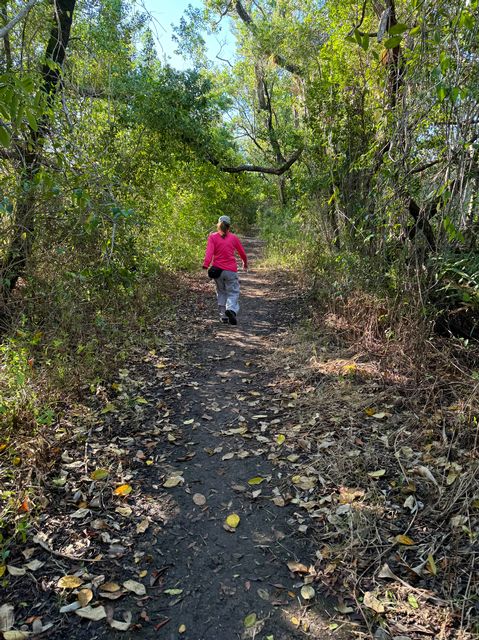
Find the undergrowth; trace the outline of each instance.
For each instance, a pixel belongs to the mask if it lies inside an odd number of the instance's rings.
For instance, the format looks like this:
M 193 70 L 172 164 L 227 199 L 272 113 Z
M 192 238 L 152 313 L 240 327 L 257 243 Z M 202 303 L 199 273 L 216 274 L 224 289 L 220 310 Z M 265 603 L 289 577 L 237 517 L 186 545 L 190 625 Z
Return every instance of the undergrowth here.
M 95 394 L 97 388 L 108 383 L 125 363 L 135 347 L 155 349 L 160 339 L 151 328 L 172 315 L 171 290 L 171 274 L 162 270 L 140 275 L 110 268 L 108 273 L 91 272 L 90 277 L 72 275 L 69 280 L 32 281 L 23 290 L 12 312 L 12 329 L 3 336 L 0 352 L 0 573 L 4 573 L 10 545 L 15 541 L 24 541 L 29 524 L 41 510 L 43 505 L 42 482 L 61 453 L 63 440 L 68 437 L 70 419 L 81 419 L 86 410 L 84 403 L 86 396 Z

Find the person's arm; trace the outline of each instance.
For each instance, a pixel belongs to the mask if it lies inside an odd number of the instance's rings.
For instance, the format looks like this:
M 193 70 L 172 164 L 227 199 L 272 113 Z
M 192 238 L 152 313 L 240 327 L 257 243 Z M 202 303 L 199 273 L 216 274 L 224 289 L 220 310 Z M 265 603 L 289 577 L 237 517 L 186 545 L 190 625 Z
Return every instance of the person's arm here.
M 208 269 L 212 261 L 214 253 L 214 243 L 212 235 L 211 234 L 208 238 L 205 256 L 203 263 L 203 269 Z
M 243 267 L 246 271 L 248 267 L 248 262 L 246 254 L 241 242 L 238 237 L 235 238 L 236 242 L 236 249 L 243 263 Z

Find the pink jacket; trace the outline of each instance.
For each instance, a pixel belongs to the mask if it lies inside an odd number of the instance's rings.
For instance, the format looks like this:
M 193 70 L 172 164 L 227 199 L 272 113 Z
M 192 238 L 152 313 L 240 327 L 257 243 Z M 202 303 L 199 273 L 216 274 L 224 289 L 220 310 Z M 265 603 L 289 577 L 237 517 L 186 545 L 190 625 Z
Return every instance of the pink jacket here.
M 235 251 L 238 253 L 243 263 L 243 267 L 247 269 L 247 257 L 243 247 L 238 237 L 229 231 L 224 237 L 218 231 L 209 235 L 203 267 L 208 268 L 211 264 L 224 270 L 237 272 L 237 266 L 235 256 Z

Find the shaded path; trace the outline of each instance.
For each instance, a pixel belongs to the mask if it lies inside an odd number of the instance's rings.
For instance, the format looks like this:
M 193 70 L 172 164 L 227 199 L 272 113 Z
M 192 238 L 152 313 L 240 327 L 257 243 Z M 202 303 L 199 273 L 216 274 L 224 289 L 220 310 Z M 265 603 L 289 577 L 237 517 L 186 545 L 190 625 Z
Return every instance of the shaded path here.
M 181 625 L 187 626 L 183 637 L 195 640 L 240 638 L 245 633 L 244 618 L 253 612 L 261 623 L 246 632 L 246 636 L 282 640 L 304 637 L 304 630 L 296 630 L 294 617 L 305 603 L 298 596 L 302 581 L 291 574 L 286 563 L 291 560 L 308 563 L 314 555 L 307 542 L 289 522 L 295 510 L 294 506 L 278 507 L 272 502 L 275 486 L 278 496 L 284 479 L 267 459 L 269 444 L 282 430 L 282 417 L 277 405 L 270 405 L 266 394 L 271 381 L 261 366 L 261 357 L 269 350 L 268 338 L 280 330 L 281 323 L 291 319 L 291 305 L 285 305 L 283 290 L 274 294 L 265 276 L 252 273 L 243 275 L 240 320 L 238 327 L 224 326 L 210 319 L 191 348 L 187 373 L 183 372 L 182 385 L 171 390 L 166 402 L 172 402 L 173 422 L 182 425 L 183 443 L 168 446 L 166 463 L 169 467 L 169 477 L 181 474 L 185 482 L 168 490 L 172 500 L 171 520 L 155 540 L 144 540 L 145 551 L 152 543 L 155 565 L 165 565 L 164 588 L 182 590 L 177 596 L 162 596 L 148 606 L 149 617 L 169 619 L 160 634 L 152 627 L 144 627 L 140 637 L 178 638 Z M 233 512 L 240 516 L 240 524 L 235 532 L 227 532 L 223 527 L 224 519 Z M 198 507 L 191 498 L 198 493 L 205 496 L 207 504 Z M 145 493 L 155 493 L 151 475 L 145 478 Z M 248 486 L 248 480 L 257 476 L 268 479 L 259 485 Z M 246 245 L 250 254 L 258 250 L 257 242 L 249 241 Z M 212 288 L 211 316 L 217 318 Z M 240 435 L 227 435 L 232 429 L 246 432 Z
M 27 540 L 28 549 L 17 546 L 10 557 L 8 589 L 0 592 L 0 609 L 4 603 L 16 617 L 9 626 L 51 640 L 96 640 L 106 638 L 148 639 L 229 640 L 252 637 L 261 640 L 293 640 L 297 638 L 345 639 L 341 632 L 328 630 L 330 620 L 314 567 L 316 550 L 309 536 L 291 481 L 292 470 L 284 460 L 291 451 L 288 431 L 298 418 L 276 385 L 265 359 L 297 312 L 295 294 L 277 273 L 254 272 L 242 276 L 240 323 L 236 328 L 218 323 L 213 284 L 206 281 L 204 274 L 189 277 L 186 285 L 178 281 L 178 318 L 158 320 L 158 349 L 131 353 L 132 361 L 113 384 L 97 389 L 90 415 L 81 415 L 64 447 L 49 484 L 49 498 Z M 306 602 L 300 592 L 307 581 L 314 583 L 315 599 Z M 254 269 L 254 256 L 262 250 L 258 240 L 245 243 Z M 226 517 L 234 513 L 241 519 L 235 531 L 224 529 Z M 65 588 L 61 581 L 67 576 L 77 582 Z M 80 588 L 88 595 L 85 603 L 80 605 Z M 291 571 L 288 562 L 302 563 Z

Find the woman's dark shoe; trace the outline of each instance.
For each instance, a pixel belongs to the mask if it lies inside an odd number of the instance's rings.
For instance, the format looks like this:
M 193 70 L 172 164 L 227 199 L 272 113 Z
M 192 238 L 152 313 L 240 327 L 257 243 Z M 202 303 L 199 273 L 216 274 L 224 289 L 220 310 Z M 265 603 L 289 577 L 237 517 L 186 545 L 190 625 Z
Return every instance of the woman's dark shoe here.
M 236 314 L 233 310 L 226 310 L 226 316 L 228 317 L 230 325 L 237 325 L 237 321 Z

